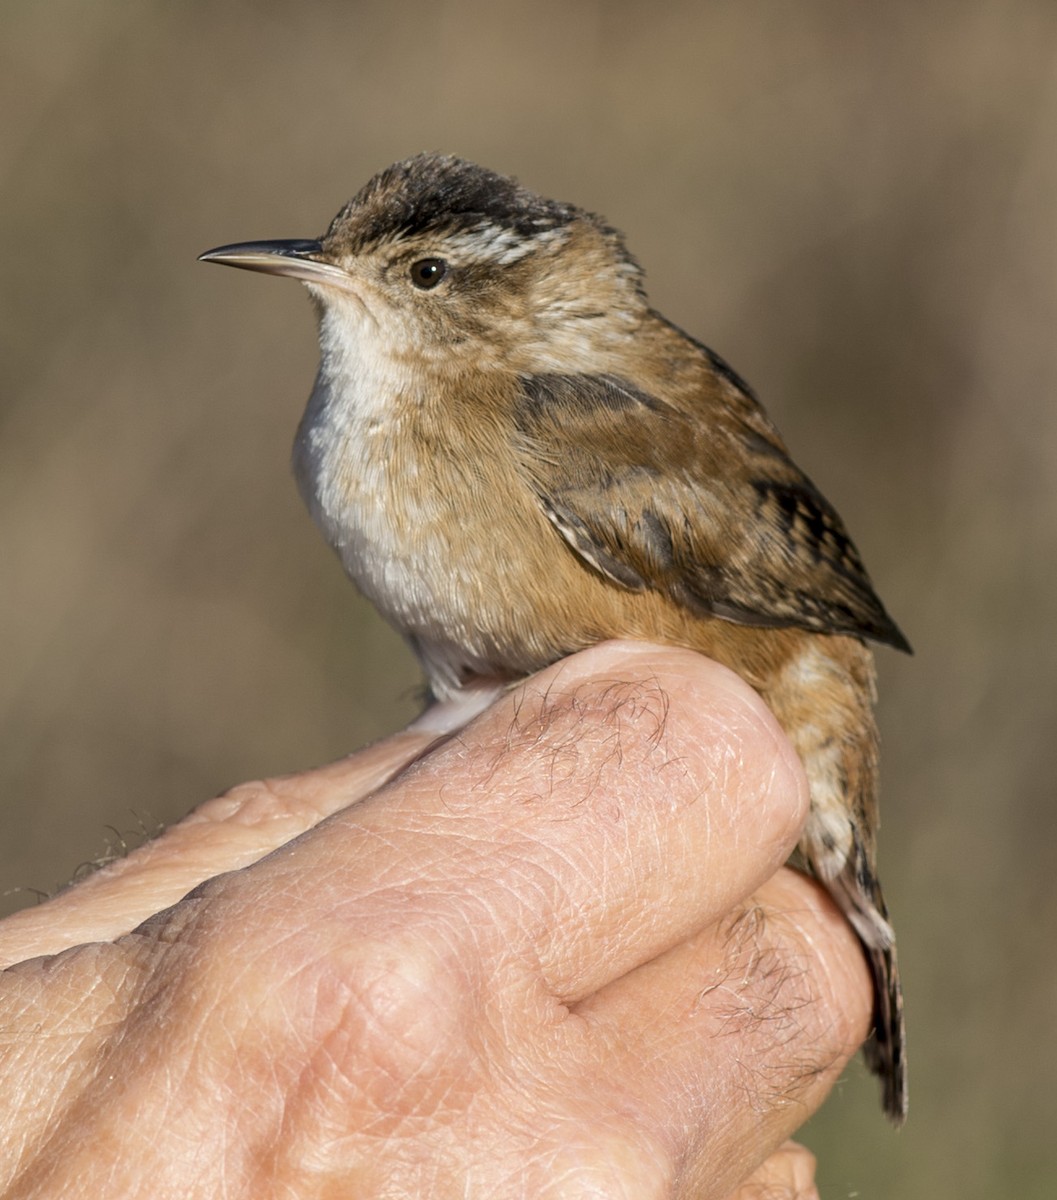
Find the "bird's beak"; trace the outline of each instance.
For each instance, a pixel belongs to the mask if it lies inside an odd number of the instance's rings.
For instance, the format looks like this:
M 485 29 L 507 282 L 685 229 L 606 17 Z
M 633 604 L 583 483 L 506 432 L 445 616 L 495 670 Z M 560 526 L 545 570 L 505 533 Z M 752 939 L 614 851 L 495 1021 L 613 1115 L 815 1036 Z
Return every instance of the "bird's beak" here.
M 199 256 L 199 261 L 214 262 L 242 269 L 296 278 L 309 283 L 348 285 L 349 276 L 325 257 L 321 242 L 317 240 L 273 240 L 226 245 L 209 250 Z

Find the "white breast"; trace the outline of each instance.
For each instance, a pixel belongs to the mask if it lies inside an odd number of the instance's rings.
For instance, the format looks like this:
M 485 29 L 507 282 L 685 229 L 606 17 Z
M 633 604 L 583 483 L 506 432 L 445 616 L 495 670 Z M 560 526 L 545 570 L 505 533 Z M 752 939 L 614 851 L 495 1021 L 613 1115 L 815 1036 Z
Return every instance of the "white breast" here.
M 475 641 L 481 635 L 478 603 L 481 563 L 452 554 L 451 536 L 465 525 L 475 506 L 471 497 L 460 495 L 450 476 L 440 486 L 438 454 L 451 458 L 421 431 L 425 381 L 411 378 L 367 317 L 354 321 L 334 303 L 325 313 L 321 327 L 322 358 L 319 373 L 295 439 L 293 465 L 299 488 L 311 514 L 357 586 L 399 630 L 411 639 L 438 695 L 453 693 L 466 673 L 488 674 L 487 651 Z M 486 549 L 472 538 L 471 559 Z
M 394 443 L 398 442 L 411 383 L 386 351 L 382 338 L 370 335 L 369 318 L 332 302 L 325 312 L 321 326 L 321 361 L 317 379 L 294 441 L 293 466 L 298 485 L 312 516 L 354 580 L 380 607 L 389 608 L 389 593 L 402 587 L 398 574 L 407 560 L 405 512 L 394 512 Z M 406 498 L 415 463 L 400 460 L 400 490 Z

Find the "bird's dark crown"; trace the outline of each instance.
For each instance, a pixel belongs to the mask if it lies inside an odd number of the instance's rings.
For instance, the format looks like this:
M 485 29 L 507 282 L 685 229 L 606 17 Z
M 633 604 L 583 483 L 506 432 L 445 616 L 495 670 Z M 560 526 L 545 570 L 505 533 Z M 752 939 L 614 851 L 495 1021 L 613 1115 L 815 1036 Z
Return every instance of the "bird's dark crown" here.
M 590 222 L 612 243 L 622 257 L 627 255 L 620 235 L 599 218 L 574 205 L 548 199 L 521 186 L 516 180 L 455 156 L 424 152 L 392 165 L 375 175 L 337 214 L 323 240 L 355 254 L 371 246 L 426 235 L 444 236 L 487 229 L 502 231 L 529 242 L 579 221 Z

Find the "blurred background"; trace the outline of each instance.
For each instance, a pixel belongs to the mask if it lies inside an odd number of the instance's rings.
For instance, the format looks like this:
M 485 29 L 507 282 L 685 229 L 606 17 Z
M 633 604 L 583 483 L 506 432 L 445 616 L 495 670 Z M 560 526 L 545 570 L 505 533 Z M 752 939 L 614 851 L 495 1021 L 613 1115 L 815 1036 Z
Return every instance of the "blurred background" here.
M 445 149 L 519 176 L 529 187 L 600 211 L 626 232 L 661 310 L 719 350 L 759 391 L 802 465 L 842 511 L 886 603 L 916 647 L 915 659 L 880 652 L 885 776 L 883 874 L 900 933 L 911 1033 L 912 1117 L 899 1135 L 880 1119 L 873 1085 L 858 1063 L 809 1130 L 824 1197 L 1052 1197 L 1057 1189 L 1053 1093 L 1057 1062 L 1057 893 L 1055 881 L 1057 462 L 1057 6 L 1050 0 L 888 2 L 488 0 L 140 3 L 7 0 L 0 9 L 0 885 L 9 912 L 235 782 L 327 761 L 397 727 L 416 712 L 417 668 L 400 642 L 353 592 L 302 509 L 288 470 L 289 445 L 318 360 L 310 305 L 296 285 L 195 264 L 196 253 L 225 241 L 318 235 L 342 202 L 381 166 L 421 149 Z

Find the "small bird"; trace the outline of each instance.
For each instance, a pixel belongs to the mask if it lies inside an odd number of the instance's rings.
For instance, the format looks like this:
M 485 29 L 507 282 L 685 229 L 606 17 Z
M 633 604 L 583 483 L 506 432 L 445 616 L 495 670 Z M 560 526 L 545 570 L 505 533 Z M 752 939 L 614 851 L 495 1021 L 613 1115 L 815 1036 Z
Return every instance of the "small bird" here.
M 839 515 L 798 467 L 750 387 L 719 356 L 649 306 L 641 269 L 618 232 L 594 213 L 532 193 L 512 179 L 456 157 L 422 153 L 379 172 L 340 210 L 321 239 L 239 243 L 207 251 L 201 260 L 298 279 L 306 283 L 318 316 L 322 362 L 294 443 L 294 470 L 303 498 L 352 580 L 411 644 L 448 728 L 464 722 L 501 688 L 608 637 L 636 638 L 692 648 L 734 669 L 763 696 L 800 754 L 810 783 L 811 811 L 798 849 L 802 862 L 830 891 L 863 942 L 875 985 L 873 1032 L 864 1055 L 881 1081 L 885 1113 L 901 1124 L 907 1111 L 903 1008 L 894 941 L 875 866 L 878 776 L 874 662 L 867 639 L 910 652 L 909 645 L 879 600 Z

